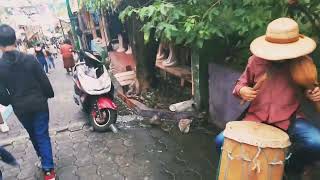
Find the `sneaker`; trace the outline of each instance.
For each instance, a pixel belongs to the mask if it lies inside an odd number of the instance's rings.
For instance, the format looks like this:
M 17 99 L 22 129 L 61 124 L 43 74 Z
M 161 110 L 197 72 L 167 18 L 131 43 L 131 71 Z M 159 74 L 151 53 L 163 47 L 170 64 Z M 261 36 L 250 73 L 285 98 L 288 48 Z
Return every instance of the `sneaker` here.
M 56 179 L 56 175 L 54 170 L 50 170 L 52 171 L 48 171 L 44 172 L 44 180 L 55 180 Z
M 5 123 L 1 124 L 0 125 L 0 131 L 4 133 L 9 131 L 9 126 Z

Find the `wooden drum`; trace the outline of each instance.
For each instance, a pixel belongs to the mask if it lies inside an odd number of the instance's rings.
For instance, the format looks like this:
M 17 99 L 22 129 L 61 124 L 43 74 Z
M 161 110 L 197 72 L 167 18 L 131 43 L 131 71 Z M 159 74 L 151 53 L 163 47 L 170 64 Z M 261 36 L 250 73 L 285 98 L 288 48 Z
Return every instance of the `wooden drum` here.
M 218 180 L 281 180 L 284 172 L 284 166 L 287 150 L 291 143 L 290 144 L 289 136 L 283 131 L 275 127 L 260 123 L 248 121 L 235 121 L 228 123 L 224 132 L 224 136 L 225 138 L 222 150 Z

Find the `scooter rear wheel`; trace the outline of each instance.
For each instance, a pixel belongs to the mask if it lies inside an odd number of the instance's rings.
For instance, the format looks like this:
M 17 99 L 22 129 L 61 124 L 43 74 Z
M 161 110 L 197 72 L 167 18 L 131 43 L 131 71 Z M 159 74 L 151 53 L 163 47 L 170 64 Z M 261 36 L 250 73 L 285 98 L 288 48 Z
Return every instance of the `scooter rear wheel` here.
M 110 125 L 115 123 L 117 118 L 117 111 L 112 109 L 102 109 L 97 111 L 93 107 L 90 114 L 90 120 L 94 130 L 98 132 L 105 132 L 109 130 L 110 130 Z

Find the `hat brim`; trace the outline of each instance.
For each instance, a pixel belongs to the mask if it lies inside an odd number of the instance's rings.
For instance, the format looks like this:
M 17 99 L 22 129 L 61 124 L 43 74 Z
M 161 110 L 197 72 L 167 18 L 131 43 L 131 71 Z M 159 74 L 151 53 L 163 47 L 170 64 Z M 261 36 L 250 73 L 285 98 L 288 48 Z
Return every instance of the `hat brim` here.
M 316 45 L 315 41 L 310 38 L 305 36 L 300 38 L 299 39 L 298 41 L 291 43 L 286 44 L 282 44 L 272 43 L 265 40 L 265 35 L 255 39 L 251 44 L 250 47 L 251 52 L 256 56 L 267 60 L 274 61 L 284 60 L 289 59 L 293 59 L 302 56 L 307 55 L 314 51 L 316 47 Z

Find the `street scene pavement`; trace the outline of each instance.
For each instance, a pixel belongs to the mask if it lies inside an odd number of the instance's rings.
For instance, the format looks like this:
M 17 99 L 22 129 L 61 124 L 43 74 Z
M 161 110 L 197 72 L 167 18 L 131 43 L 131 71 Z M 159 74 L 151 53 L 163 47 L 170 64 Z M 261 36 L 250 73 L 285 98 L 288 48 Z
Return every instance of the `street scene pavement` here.
M 70 75 L 67 75 L 62 67 L 62 63 L 60 59 L 56 59 L 57 69 L 51 70 L 49 77 L 55 91 L 55 98 L 50 101 L 50 131 L 57 174 L 60 180 L 151 180 L 207 180 L 215 178 L 215 171 L 217 167 L 218 157 L 214 145 L 214 139 L 215 133 L 200 127 L 192 127 L 190 134 L 182 134 L 178 129 L 176 123 L 169 120 L 164 122 L 159 126 L 152 126 L 147 123 L 149 119 L 144 119 L 128 109 L 118 100 L 119 110 L 118 121 L 119 133 L 115 134 L 111 132 L 101 133 L 93 132 L 88 124 L 86 115 L 81 110 L 73 101 L 73 83 Z M 13 114 L 7 122 L 10 128 L 9 133 L 0 133 L 0 143 L 18 159 L 19 167 L 12 167 L 1 163 L 0 168 L 3 172 L 4 180 L 36 180 L 42 178 L 41 170 L 36 167 L 37 158 L 34 150 L 25 130 L 21 126 L 16 117 Z
M 320 112 L 319 60 L 320 52 L 320 0 L 245 1 L 197 0 L 0 0 L 0 180 L 211 180 L 215 179 L 242 180 L 320 180 Z M 42 69 L 33 62 L 33 58 L 20 53 L 34 54 Z M 48 66 L 53 65 L 53 56 L 56 67 L 48 71 Z M 13 112 L 9 103 L 13 105 L 19 120 Z M 48 134 L 48 103 L 49 107 L 49 139 Z M 76 61 L 83 62 L 75 66 Z M 70 73 L 73 67 L 76 73 Z M 44 74 L 48 76 L 52 86 Z

